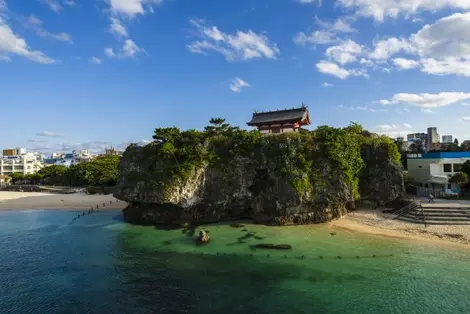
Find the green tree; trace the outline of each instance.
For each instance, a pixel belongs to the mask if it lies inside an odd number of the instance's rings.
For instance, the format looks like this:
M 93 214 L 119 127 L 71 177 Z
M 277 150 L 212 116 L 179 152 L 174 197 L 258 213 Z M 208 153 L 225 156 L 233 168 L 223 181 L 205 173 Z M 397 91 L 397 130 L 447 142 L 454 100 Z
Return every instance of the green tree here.
M 226 123 L 226 120 L 222 118 L 211 118 L 209 122 L 210 124 L 211 125 L 205 127 L 205 131 L 209 137 L 213 136 L 222 135 L 229 135 L 238 130 L 239 130 L 239 128 L 230 126 L 230 124 Z
M 38 171 L 38 175 L 40 175 L 43 182 L 44 183 L 50 185 L 67 185 L 69 184 L 67 174 L 68 168 L 62 165 L 53 165 L 45 167 Z
M 25 177 L 23 173 L 19 172 L 15 172 L 10 174 L 12 184 L 16 184 L 25 179 Z
M 455 139 L 453 144 L 457 145 L 458 146 L 459 146 L 459 142 L 457 138 Z
M 464 162 L 462 166 L 462 172 L 466 173 L 470 178 L 470 160 L 468 160 Z
M 420 154 L 424 153 L 423 145 L 422 141 L 419 140 L 411 144 L 409 148 L 409 152 L 415 154 Z
M 461 185 L 461 186 L 466 185 L 469 181 L 469 176 L 464 172 L 460 172 L 455 174 L 449 179 L 450 184 L 451 183 L 453 183 Z

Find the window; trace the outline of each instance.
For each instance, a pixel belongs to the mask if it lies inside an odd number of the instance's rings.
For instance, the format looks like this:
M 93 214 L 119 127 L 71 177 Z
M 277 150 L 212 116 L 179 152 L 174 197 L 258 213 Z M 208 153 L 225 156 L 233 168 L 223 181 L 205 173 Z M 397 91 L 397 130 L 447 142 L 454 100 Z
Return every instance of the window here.
M 271 131 L 271 133 L 273 133 L 277 134 L 281 133 L 281 128 L 279 127 L 273 127 Z
M 428 188 L 428 184 L 427 183 L 423 186 L 426 188 Z
M 452 164 L 444 164 L 444 172 L 448 172 L 446 173 L 452 172 Z
M 454 170 L 454 172 L 461 172 L 462 170 L 463 164 L 453 164 Z
M 452 188 L 450 182 L 448 185 L 448 189 L 451 189 Z

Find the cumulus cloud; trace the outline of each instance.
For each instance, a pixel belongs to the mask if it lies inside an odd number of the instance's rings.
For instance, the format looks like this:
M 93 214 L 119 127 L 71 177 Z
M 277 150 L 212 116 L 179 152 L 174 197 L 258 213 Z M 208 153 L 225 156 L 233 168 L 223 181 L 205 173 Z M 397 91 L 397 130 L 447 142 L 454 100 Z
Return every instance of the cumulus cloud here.
M 64 137 L 64 135 L 63 134 L 49 131 L 43 131 L 41 132 L 40 132 L 36 134 L 37 136 L 46 137 Z
M 325 82 L 321 85 L 324 87 L 333 87 L 334 85 L 327 82 Z
M 116 52 L 111 48 L 106 48 L 104 51 L 105 55 L 109 57 L 122 58 L 120 59 L 130 58 L 134 58 L 140 53 L 142 53 L 147 54 L 145 50 L 144 49 L 139 47 L 130 39 L 126 39 L 123 44 L 122 48 L 118 51 Z
M 16 55 L 21 56 L 38 63 L 46 64 L 50 64 L 56 62 L 51 58 L 50 58 L 42 52 L 37 50 L 32 50 L 23 38 L 13 32 L 13 31 L 0 16 L 0 59 L 4 61 L 11 61 L 10 55 Z
M 312 31 L 308 33 L 300 32 L 295 35 L 293 39 L 294 43 L 301 46 L 312 45 L 325 45 L 340 42 L 341 40 L 338 36 L 339 34 L 356 32 L 357 30 L 352 27 L 345 19 L 337 19 L 334 23 L 326 22 L 316 18 L 316 22 L 320 28 Z
M 397 104 L 405 104 L 414 105 L 425 109 L 441 107 L 460 102 L 465 100 L 470 99 L 470 93 L 456 92 L 444 92 L 437 94 L 432 94 L 428 93 L 416 94 L 402 93 L 396 94 L 389 100 L 381 100 L 380 103 L 384 105 Z
M 421 11 L 427 11 L 434 12 L 438 10 L 446 8 L 455 9 L 470 9 L 470 2 L 465 0 L 337 0 L 336 4 L 346 9 L 353 10 L 356 15 L 370 17 L 379 22 L 383 22 L 387 18 L 398 18 L 399 16 L 410 17 Z
M 346 40 L 339 45 L 330 47 L 325 52 L 326 56 L 335 61 L 343 65 L 349 63 L 357 61 L 357 56 L 363 53 L 364 49 L 364 46 L 360 45 L 355 42 L 351 40 Z
M 230 89 L 234 92 L 240 92 L 242 88 L 246 88 L 251 86 L 251 85 L 239 78 L 235 78 L 231 83 L 230 85 Z
M 405 70 L 419 67 L 420 63 L 418 61 L 402 58 L 394 58 L 392 61 L 393 63 L 397 68 Z
M 119 37 L 128 37 L 128 33 L 126 28 L 121 22 L 118 18 L 112 17 L 111 18 L 111 23 L 109 29 L 109 31 Z
M 39 36 L 43 38 L 50 38 L 55 39 L 61 41 L 65 41 L 69 43 L 72 43 L 72 39 L 70 35 L 64 32 L 58 33 L 53 33 L 46 30 L 43 26 L 43 21 L 35 16 L 34 15 L 30 15 L 30 16 L 26 18 L 26 25 L 31 29 Z
M 221 31 L 215 26 L 206 26 L 204 20 L 191 19 L 190 22 L 195 28 L 201 40 L 195 41 L 187 45 L 188 50 L 193 53 L 204 54 L 211 52 L 215 52 L 222 55 L 230 62 L 235 61 L 257 59 L 265 58 L 270 59 L 276 59 L 280 52 L 276 44 L 270 42 L 267 36 L 263 34 L 258 34 L 249 29 L 247 32 L 237 30 L 235 34 L 228 34 Z
M 407 128 L 412 128 L 412 125 L 407 123 L 403 124 L 403 126 Z
M 432 110 L 428 108 L 422 108 L 421 111 L 422 112 L 426 114 L 433 114 L 436 113 Z
M 322 73 L 334 76 L 338 78 L 343 80 L 348 78 L 351 76 L 359 76 L 368 77 L 368 76 L 367 72 L 362 69 L 346 69 L 342 67 L 341 67 L 335 63 L 323 60 L 316 64 L 316 66 L 317 70 Z
M 466 117 L 463 117 L 462 120 L 466 122 L 470 122 L 470 116 Z
M 142 15 L 148 12 L 153 12 L 153 6 L 162 4 L 164 0 L 105 0 L 109 5 L 109 9 L 114 15 L 123 16 L 130 18 L 132 18 L 138 15 Z

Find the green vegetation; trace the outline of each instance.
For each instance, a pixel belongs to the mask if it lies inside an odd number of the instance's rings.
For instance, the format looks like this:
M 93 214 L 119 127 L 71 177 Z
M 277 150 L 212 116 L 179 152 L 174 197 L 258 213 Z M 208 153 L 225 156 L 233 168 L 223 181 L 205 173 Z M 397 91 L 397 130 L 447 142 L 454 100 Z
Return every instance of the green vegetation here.
M 178 189 L 199 171 L 207 167 L 216 168 L 220 172 L 230 176 L 237 163 L 241 160 L 244 167 L 250 167 L 254 170 L 269 169 L 271 174 L 284 176 L 301 198 L 311 199 L 313 191 L 320 189 L 326 192 L 331 184 L 345 184 L 350 187 L 352 198 L 359 199 L 359 177 L 365 166 L 362 152 L 370 147 L 379 148 L 389 155 L 385 158 L 399 163 L 401 156 L 393 140 L 384 136 L 373 136 L 354 123 L 345 128 L 322 126 L 311 132 L 307 131 L 287 133 L 274 136 L 263 136 L 257 131 L 248 131 L 230 126 L 223 118 L 213 118 L 203 131 L 193 130 L 182 131 L 175 127 L 167 128 L 156 128 L 153 136 L 154 142 L 144 147 L 129 146 L 124 154 L 124 160 L 131 162 L 135 157 L 139 159 L 139 165 L 142 169 L 130 170 L 123 179 L 125 186 L 134 186 L 140 182 L 146 182 L 149 190 L 153 187 L 163 187 L 164 195 L 167 200 L 171 197 L 172 193 Z M 145 158 L 138 158 L 144 153 Z
M 43 168 L 37 173 L 24 175 L 21 173 L 15 173 L 11 174 L 13 184 L 23 183 L 34 184 L 39 184 L 65 186 L 83 186 L 104 187 L 113 186 L 116 184 L 119 172 L 119 168 L 120 156 L 105 156 L 103 157 L 99 157 L 89 162 L 85 162 L 72 166 L 69 168 L 59 165 L 53 165 Z
M 460 185 L 464 185 L 468 183 L 469 181 L 469 176 L 464 172 L 454 174 L 449 180 L 449 183 L 455 183 Z

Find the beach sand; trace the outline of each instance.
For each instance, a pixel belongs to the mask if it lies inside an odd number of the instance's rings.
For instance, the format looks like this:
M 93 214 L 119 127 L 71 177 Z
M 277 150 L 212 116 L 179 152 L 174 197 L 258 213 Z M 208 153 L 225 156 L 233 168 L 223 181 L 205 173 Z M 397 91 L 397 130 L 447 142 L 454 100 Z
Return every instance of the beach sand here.
M 62 209 L 66 210 L 77 209 L 90 209 L 90 207 L 96 208 L 98 204 L 100 209 L 123 209 L 128 205 L 124 202 L 118 200 L 111 195 L 88 195 L 83 193 L 65 194 L 36 193 L 34 192 L 8 192 L 0 191 L 0 210 L 40 209 Z
M 352 212 L 337 220 L 330 222 L 330 228 L 346 230 L 374 235 L 408 240 L 430 242 L 438 244 L 454 244 L 463 245 L 470 248 L 470 225 L 433 225 L 425 227 L 424 225 L 411 223 L 391 219 L 395 216 L 389 214 L 385 214 L 377 210 L 365 209 L 361 209 Z

